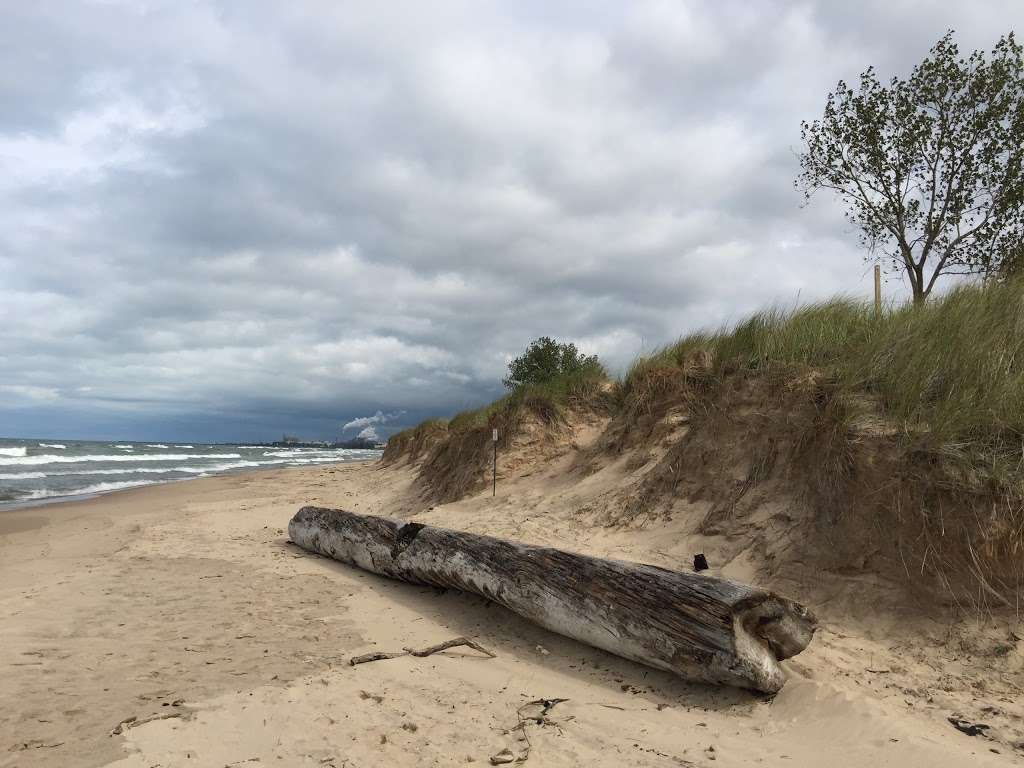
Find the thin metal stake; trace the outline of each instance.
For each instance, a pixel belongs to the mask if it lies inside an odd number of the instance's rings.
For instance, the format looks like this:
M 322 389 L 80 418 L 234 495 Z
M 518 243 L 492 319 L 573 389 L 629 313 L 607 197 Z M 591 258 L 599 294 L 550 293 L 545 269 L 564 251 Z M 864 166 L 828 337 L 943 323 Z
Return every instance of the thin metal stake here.
M 881 294 L 881 281 L 880 266 L 876 264 L 874 267 L 874 297 L 875 311 L 876 315 L 881 315 L 881 305 L 882 301 Z
M 496 473 L 497 453 L 498 431 L 496 427 L 492 431 L 493 455 L 492 480 L 492 497 L 496 496 Z

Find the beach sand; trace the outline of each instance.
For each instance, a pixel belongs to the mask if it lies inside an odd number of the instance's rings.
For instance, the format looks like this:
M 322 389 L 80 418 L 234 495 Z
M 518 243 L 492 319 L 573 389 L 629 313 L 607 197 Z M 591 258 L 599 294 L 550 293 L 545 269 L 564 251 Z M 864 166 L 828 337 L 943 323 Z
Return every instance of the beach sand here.
M 240 474 L 125 491 L 86 501 L 0 513 L 0 766 L 360 766 L 488 765 L 506 748 L 531 766 L 945 766 L 1013 764 L 1023 754 L 1008 746 L 1020 726 L 1019 677 L 966 659 L 947 643 L 895 634 L 893 617 L 844 622 L 834 607 L 808 650 L 785 664 L 790 680 L 772 700 L 741 691 L 691 684 L 547 632 L 476 596 L 397 583 L 301 551 L 287 543 L 287 521 L 302 504 L 313 503 L 418 520 L 665 565 L 666 533 L 585 527 L 552 511 L 560 498 L 545 476 L 526 477 L 501 485 L 496 500 L 486 495 L 426 510 L 412 502 L 410 470 L 358 464 Z M 346 662 L 352 655 L 429 645 L 461 635 L 471 636 L 497 655 L 492 660 L 463 648 L 424 658 L 405 657 L 351 667 Z M 996 738 L 966 736 L 948 724 L 951 713 L 974 718 L 986 705 Z M 561 699 L 537 725 L 537 707 L 523 706 L 540 699 Z

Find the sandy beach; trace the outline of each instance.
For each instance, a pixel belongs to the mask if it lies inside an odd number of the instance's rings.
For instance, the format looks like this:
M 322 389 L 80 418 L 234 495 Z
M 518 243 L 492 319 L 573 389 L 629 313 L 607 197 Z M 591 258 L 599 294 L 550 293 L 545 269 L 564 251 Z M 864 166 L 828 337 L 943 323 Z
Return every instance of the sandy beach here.
M 242 474 L 121 492 L 86 501 L 0 514 L 0 766 L 215 766 L 270 765 L 396 766 L 483 764 L 506 749 L 536 766 L 819 765 L 824 754 L 834 766 L 1012 765 L 1021 712 L 1012 675 L 969 659 L 948 644 L 896 635 L 891 620 L 837 622 L 825 605 L 826 621 L 808 650 L 785 665 L 789 679 L 782 693 L 770 700 L 743 691 L 694 685 L 549 633 L 478 597 L 393 582 L 298 550 L 287 543 L 286 521 L 305 502 L 402 517 L 657 563 L 675 556 L 663 532 L 590 527 L 551 511 L 567 504 L 556 486 L 557 461 L 549 474 L 506 481 L 496 499 L 483 495 L 446 506 L 416 510 L 409 469 L 360 464 Z M 423 647 L 461 635 L 471 636 L 497 655 L 492 660 L 466 648 L 424 658 L 405 657 L 352 667 L 346 661 L 358 653 Z M 946 717 L 979 713 L 985 705 L 995 738 L 969 737 L 953 728 Z M 538 699 L 564 699 L 546 715 L 550 724 L 516 727 Z

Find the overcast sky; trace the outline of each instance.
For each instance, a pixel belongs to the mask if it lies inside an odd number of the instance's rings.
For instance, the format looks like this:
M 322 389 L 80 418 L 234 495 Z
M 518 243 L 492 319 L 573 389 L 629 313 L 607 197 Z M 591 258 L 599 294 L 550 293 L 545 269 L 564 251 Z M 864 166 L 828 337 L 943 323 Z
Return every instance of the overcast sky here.
M 839 292 L 868 295 L 871 270 L 838 206 L 823 196 L 804 209 L 793 187 L 801 119 L 819 116 L 828 90 L 873 64 L 883 77 L 905 73 L 949 27 L 965 48 L 990 47 L 1001 33 L 1024 26 L 1024 3 L 891 0 L 859 2 L 522 2 L 337 2 L 155 0 L 76 2 L 0 0 L 0 436 L 207 440 L 265 439 L 286 431 L 312 437 L 352 436 L 370 426 L 382 435 L 430 415 L 444 415 L 494 398 L 507 360 L 540 334 L 571 340 L 619 370 L 636 356 L 693 329 L 728 323 L 765 304 L 804 302 Z

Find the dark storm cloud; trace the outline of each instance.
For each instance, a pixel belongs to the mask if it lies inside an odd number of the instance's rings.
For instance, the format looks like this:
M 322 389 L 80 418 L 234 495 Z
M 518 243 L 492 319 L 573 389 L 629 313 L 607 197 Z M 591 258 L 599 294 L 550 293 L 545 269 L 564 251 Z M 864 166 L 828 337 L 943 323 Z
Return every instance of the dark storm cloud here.
M 330 3 L 109 1 L 72 4 L 11 4 L 0 30 L 0 433 L 256 439 L 282 431 L 328 436 L 363 414 L 408 412 L 379 431 L 492 398 L 507 358 L 540 334 L 569 338 L 615 365 L 693 328 L 729 322 L 761 304 L 867 290 L 869 274 L 837 206 L 824 198 L 803 210 L 792 188 L 799 120 L 818 115 L 828 88 L 874 63 L 884 75 L 909 68 L 949 26 L 967 47 L 985 47 L 1024 18 L 1018 3 L 627 3 Z

